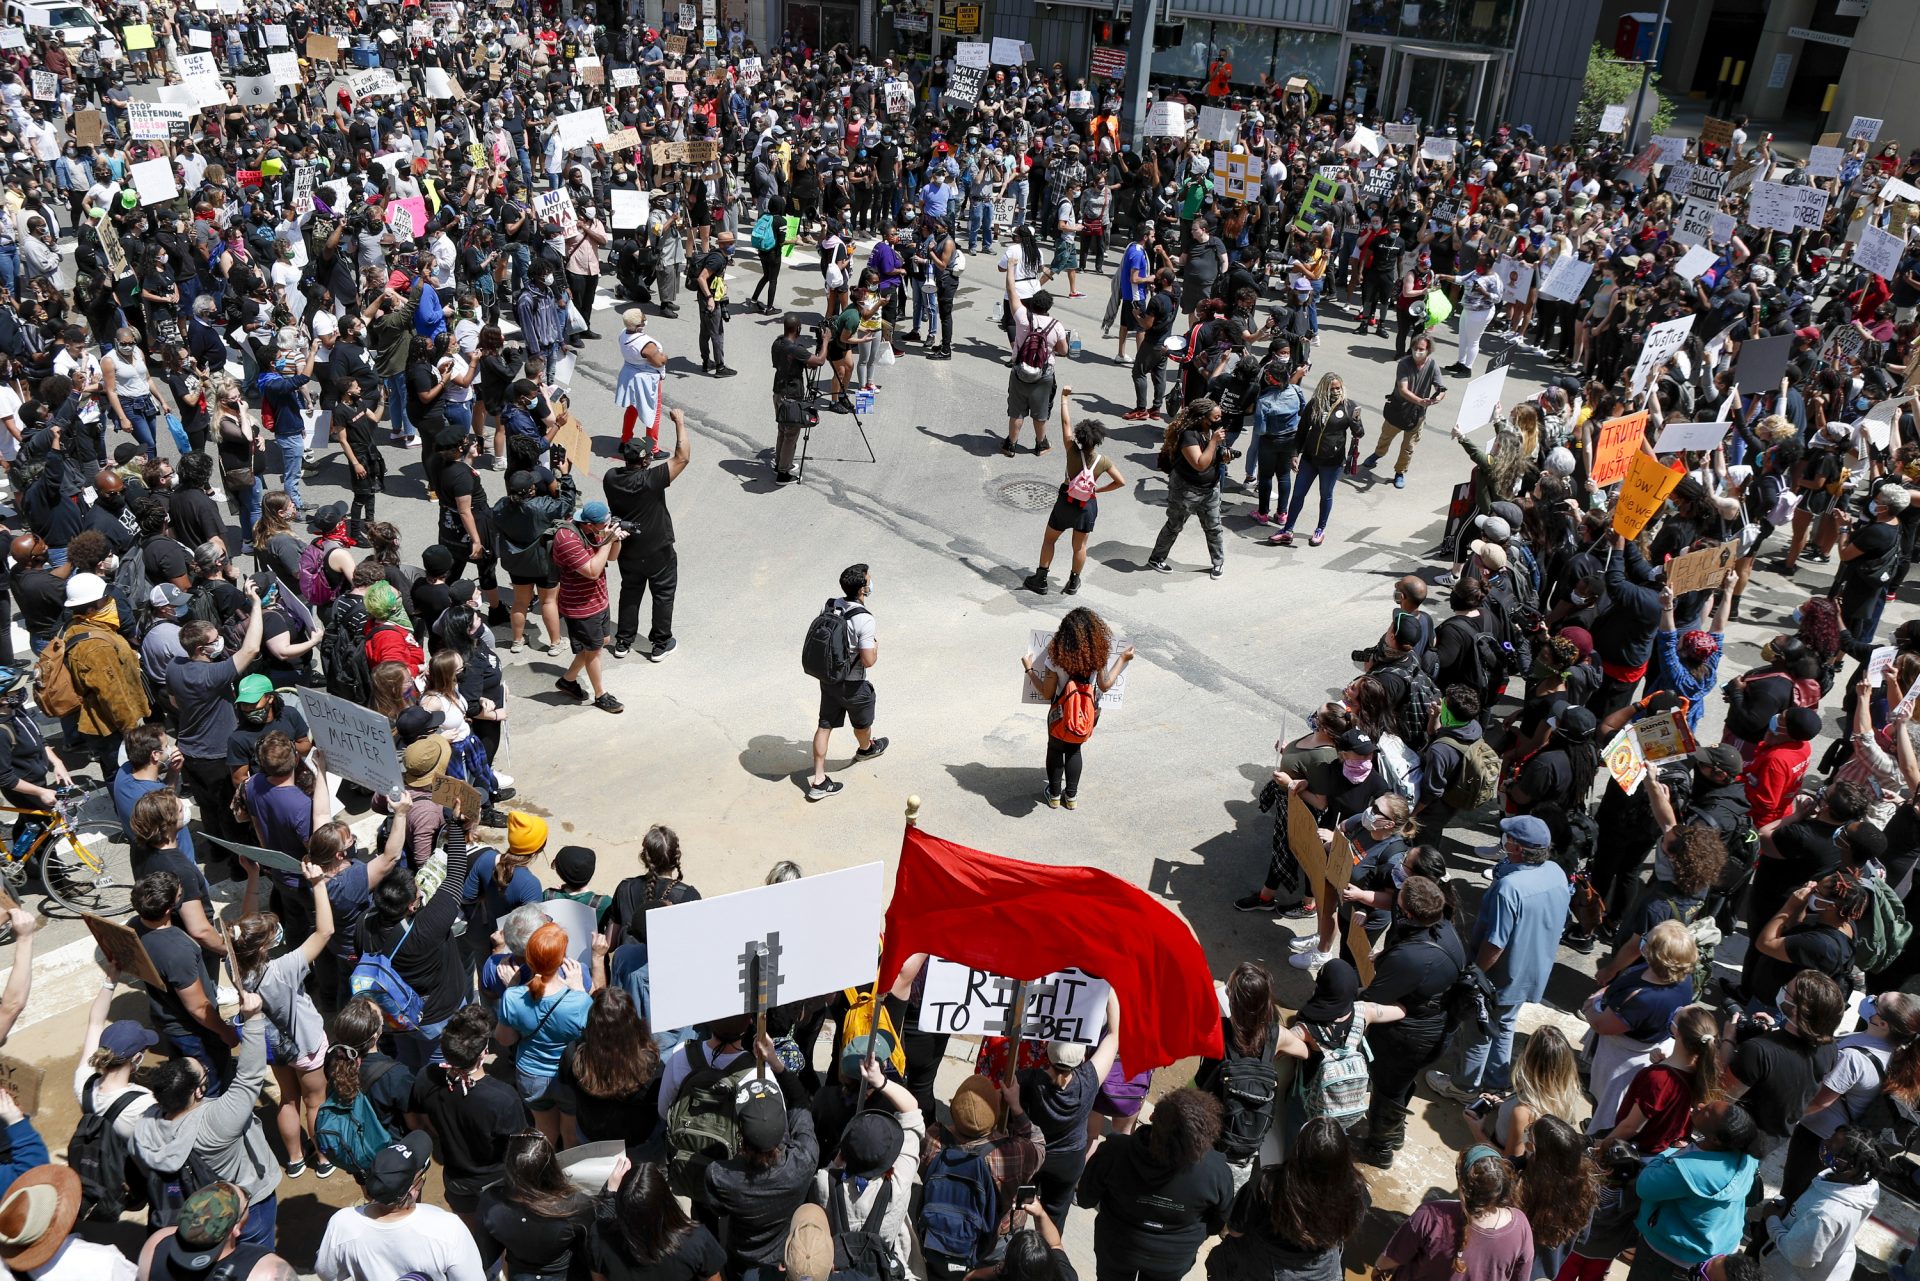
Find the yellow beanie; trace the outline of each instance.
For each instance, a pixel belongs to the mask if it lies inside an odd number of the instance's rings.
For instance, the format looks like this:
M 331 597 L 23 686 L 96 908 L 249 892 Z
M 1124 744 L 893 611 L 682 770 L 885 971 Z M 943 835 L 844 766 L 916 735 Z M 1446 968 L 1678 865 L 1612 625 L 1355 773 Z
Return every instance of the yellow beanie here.
M 507 827 L 509 852 L 516 854 L 528 854 L 538 852 L 546 844 L 548 836 L 547 822 L 536 816 L 516 811 L 509 813 Z

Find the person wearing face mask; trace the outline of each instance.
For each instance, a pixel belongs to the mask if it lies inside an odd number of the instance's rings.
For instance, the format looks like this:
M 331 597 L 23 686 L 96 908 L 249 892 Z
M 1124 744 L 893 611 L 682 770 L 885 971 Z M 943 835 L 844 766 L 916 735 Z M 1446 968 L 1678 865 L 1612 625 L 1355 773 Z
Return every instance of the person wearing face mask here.
M 248 586 L 251 608 L 245 640 L 233 655 L 227 656 L 217 628 L 205 621 L 191 621 L 180 628 L 179 643 L 186 656 L 175 660 L 167 671 L 166 686 L 173 703 L 184 786 L 194 802 L 203 824 L 211 834 L 233 840 L 247 840 L 233 818 L 232 803 L 236 783 L 227 761 L 229 744 L 239 726 L 233 703 L 238 675 L 258 655 L 262 626 L 258 598 Z M 231 872 L 231 865 L 217 866 L 209 859 L 209 871 Z
M 594 302 L 600 271 L 599 251 L 611 241 L 607 227 L 597 219 L 597 207 L 590 202 L 580 205 L 575 223 L 565 232 L 566 278 L 573 303 L 588 328 L 577 336 L 582 339 L 596 339 L 600 336 L 591 327 Z
M 253 672 L 239 682 L 234 699 L 236 727 L 227 740 L 226 759 L 235 787 L 242 785 L 251 774 L 258 744 L 269 733 L 282 733 L 292 740 L 302 756 L 313 750 L 311 731 L 296 702 L 278 693 L 269 677 Z
M 1373 980 L 1359 995 L 1370 1007 L 1367 1034 L 1370 1056 L 1370 1093 L 1367 1137 L 1356 1146 L 1355 1157 L 1379 1168 L 1391 1168 L 1395 1152 L 1405 1144 L 1408 1103 L 1424 1069 L 1438 1058 L 1445 1043 L 1448 1018 L 1444 998 L 1466 967 L 1466 954 L 1451 922 L 1446 919 L 1447 898 L 1438 881 L 1416 870 L 1395 888 L 1361 889 L 1352 899 L 1371 908 L 1390 907 L 1394 913 L 1375 960 Z M 1426 868 L 1427 846 L 1403 856 L 1400 869 Z
M 1841 986 L 1825 974 L 1807 969 L 1793 975 L 1784 986 L 1767 994 L 1773 1009 L 1733 1015 L 1726 1026 L 1721 1053 L 1723 1090 L 1750 1114 L 1758 1131 L 1751 1152 L 1763 1158 L 1787 1142 L 1790 1132 L 1818 1092 L 1820 1083 L 1834 1068 L 1839 1057 L 1834 1035 L 1845 1010 L 1845 995 Z
M 1743 1236 L 1748 1197 L 1759 1171 L 1754 1149 L 1758 1138 L 1754 1116 L 1736 1102 L 1717 1100 L 1692 1109 L 1690 1143 L 1660 1153 L 1647 1162 L 1634 1183 L 1640 1204 L 1635 1223 L 1640 1240 L 1627 1281 L 1676 1281 L 1697 1276 L 1708 1262 L 1738 1249 Z

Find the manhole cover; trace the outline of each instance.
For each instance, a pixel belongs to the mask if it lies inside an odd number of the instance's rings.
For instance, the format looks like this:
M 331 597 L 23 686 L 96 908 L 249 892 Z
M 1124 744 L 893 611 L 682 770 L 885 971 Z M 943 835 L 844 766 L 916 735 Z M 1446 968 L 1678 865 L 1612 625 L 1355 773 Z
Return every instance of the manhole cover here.
M 1056 483 L 1031 479 L 1014 479 L 1001 482 L 993 490 L 994 496 L 1000 501 L 1018 510 L 1035 511 L 1051 509 L 1059 489 Z

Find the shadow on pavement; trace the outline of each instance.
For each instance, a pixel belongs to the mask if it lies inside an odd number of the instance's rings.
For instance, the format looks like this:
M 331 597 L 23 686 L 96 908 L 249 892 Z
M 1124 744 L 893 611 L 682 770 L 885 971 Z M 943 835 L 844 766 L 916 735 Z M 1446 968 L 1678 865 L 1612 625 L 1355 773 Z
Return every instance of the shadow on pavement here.
M 977 763 L 947 765 L 946 769 L 959 787 L 984 799 L 1000 813 L 1009 817 L 1022 817 L 1044 807 L 1045 773 L 1040 761 L 1031 765 L 998 767 Z

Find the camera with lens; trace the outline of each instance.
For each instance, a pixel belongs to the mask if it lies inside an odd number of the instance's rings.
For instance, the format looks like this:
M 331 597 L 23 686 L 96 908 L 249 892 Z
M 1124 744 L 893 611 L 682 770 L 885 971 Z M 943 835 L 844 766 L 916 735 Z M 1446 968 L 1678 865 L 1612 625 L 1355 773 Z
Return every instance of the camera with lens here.
M 641 532 L 638 523 L 630 520 L 619 518 L 614 518 L 609 523 L 611 527 L 620 531 L 631 537 L 636 536 Z

